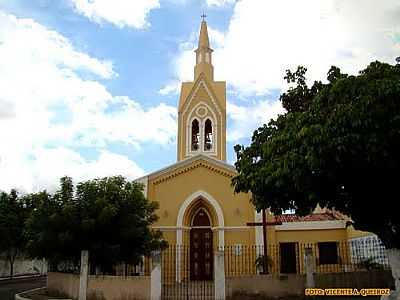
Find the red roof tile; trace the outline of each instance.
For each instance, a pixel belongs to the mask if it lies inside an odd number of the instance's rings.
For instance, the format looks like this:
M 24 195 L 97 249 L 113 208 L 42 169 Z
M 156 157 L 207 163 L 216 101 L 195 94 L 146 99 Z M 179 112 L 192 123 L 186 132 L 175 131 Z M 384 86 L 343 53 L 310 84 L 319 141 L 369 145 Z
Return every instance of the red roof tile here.
M 312 214 L 301 217 L 297 215 L 293 214 L 276 215 L 275 218 L 276 221 L 284 223 L 291 222 L 298 222 L 319 221 L 325 221 L 344 220 L 348 220 L 350 219 L 341 213 L 336 211 L 327 210 L 323 213 L 320 213 Z

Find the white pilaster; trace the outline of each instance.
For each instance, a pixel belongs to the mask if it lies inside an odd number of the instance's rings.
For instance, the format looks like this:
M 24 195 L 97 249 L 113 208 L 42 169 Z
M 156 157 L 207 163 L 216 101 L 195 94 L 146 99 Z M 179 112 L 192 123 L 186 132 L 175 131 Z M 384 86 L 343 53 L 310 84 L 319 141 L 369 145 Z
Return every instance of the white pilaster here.
M 258 257 L 264 253 L 263 248 L 264 247 L 263 240 L 263 231 L 262 226 L 254 226 L 255 233 L 256 253 L 257 257 Z M 262 213 L 255 210 L 255 212 L 254 221 L 257 223 L 261 223 L 262 221 Z
M 311 288 L 315 287 L 314 274 L 315 270 L 314 259 L 312 251 L 312 248 L 305 248 L 305 255 L 304 257 L 306 277 L 306 286 L 307 288 Z
M 215 252 L 214 261 L 214 274 L 215 300 L 225 300 L 225 280 L 224 259 L 224 251 L 217 251 Z
M 80 276 L 79 297 L 79 300 L 86 300 L 87 293 L 88 277 L 89 258 L 89 254 L 88 250 L 82 250 L 81 253 L 81 257 Z
M 161 298 L 161 291 L 162 287 L 161 278 L 161 253 L 160 251 L 156 251 L 152 253 L 152 260 L 151 281 L 151 300 L 160 300 Z
M 178 227 L 176 231 L 177 238 L 176 247 L 176 254 L 175 252 L 176 258 L 176 273 L 175 271 L 176 277 L 176 281 L 179 282 L 181 281 L 181 277 L 180 279 L 181 273 L 181 249 L 183 242 L 183 229 L 182 227 Z

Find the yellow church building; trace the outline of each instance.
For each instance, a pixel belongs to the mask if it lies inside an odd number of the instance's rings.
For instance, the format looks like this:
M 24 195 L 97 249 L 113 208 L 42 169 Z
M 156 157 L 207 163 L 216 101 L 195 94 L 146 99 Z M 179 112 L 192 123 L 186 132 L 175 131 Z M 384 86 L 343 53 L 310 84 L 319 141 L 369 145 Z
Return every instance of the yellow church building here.
M 144 186 L 144 192 L 148 199 L 159 203 L 158 220 L 152 228 L 162 231 L 164 239 L 173 247 L 188 246 L 190 259 L 190 275 L 192 279 L 212 279 L 213 258 L 213 249 L 222 249 L 233 246 L 236 257 L 251 247 L 263 246 L 262 226 L 248 226 L 247 222 L 261 222 L 261 214 L 257 213 L 250 201 L 251 194 L 241 193 L 235 194 L 231 182 L 236 173 L 235 167 L 226 162 L 226 81 L 214 81 L 214 71 L 212 55 L 207 29 L 207 23 L 203 20 L 201 24 L 198 47 L 195 51 L 196 61 L 194 68 L 194 81 L 182 83 L 178 109 L 177 162 L 169 166 L 138 179 Z M 334 256 L 340 257 L 340 243 L 370 235 L 358 232 L 345 225 L 349 218 L 338 212 L 318 208 L 311 216 L 301 217 L 290 214 L 274 217 L 271 213 L 266 214 L 268 221 L 280 221 L 282 225 L 267 226 L 267 239 L 268 245 L 275 248 L 269 254 L 275 262 L 275 269 L 280 273 L 299 273 L 302 268 L 302 250 L 299 245 L 303 243 L 320 243 L 315 250 L 315 256 L 328 264 L 339 263 Z

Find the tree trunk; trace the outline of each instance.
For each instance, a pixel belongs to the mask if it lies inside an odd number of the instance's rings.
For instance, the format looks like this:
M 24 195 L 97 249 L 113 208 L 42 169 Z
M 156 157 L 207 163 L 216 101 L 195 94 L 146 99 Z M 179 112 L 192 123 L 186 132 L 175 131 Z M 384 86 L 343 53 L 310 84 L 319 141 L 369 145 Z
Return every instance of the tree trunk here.
M 14 273 L 14 259 L 10 259 L 9 261 L 10 265 L 10 277 L 12 280 Z
M 392 271 L 392 275 L 394 279 L 395 283 L 395 290 L 391 292 L 389 296 L 384 296 L 380 299 L 391 300 L 400 300 L 400 249 L 394 248 L 390 249 L 388 249 L 387 252 L 389 263 Z

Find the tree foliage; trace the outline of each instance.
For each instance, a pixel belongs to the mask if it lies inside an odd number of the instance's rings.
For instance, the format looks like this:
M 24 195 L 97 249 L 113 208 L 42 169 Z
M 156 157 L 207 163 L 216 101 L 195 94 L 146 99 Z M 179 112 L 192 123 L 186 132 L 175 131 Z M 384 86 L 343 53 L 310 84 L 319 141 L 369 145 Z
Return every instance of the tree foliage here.
M 356 228 L 376 233 L 388 247 L 400 247 L 400 220 L 397 209 L 398 175 L 400 168 L 400 65 L 395 66 L 378 62 L 373 62 L 356 76 L 350 76 L 341 73 L 337 67 L 333 67 L 328 71 L 328 83 L 315 82 L 310 88 L 306 85 L 305 75 L 306 69 L 300 66 L 295 73 L 287 72 L 286 80 L 297 85 L 281 95 L 280 99 L 287 112 L 255 131 L 249 147 L 236 145 L 235 150 L 237 157 L 236 168 L 239 174 L 232 181 L 236 192 L 252 192 L 254 203 L 257 209 L 270 207 L 273 212 L 279 214 L 282 210 L 293 209 L 300 215 L 309 214 L 319 204 L 323 207 L 334 208 L 351 216 Z
M 19 256 L 22 255 L 26 244 L 26 237 L 24 233 L 25 223 L 29 215 L 31 208 L 31 204 L 28 198 L 19 196 L 16 190 L 11 190 L 11 193 L 0 192 L 0 255 L 3 255 L 10 264 L 10 277 L 13 277 L 13 268 L 15 259 Z
M 150 226 L 157 218 L 155 211 L 158 203 L 148 201 L 142 193 L 143 187 L 140 183 L 126 181 L 122 176 L 91 180 L 79 183 L 74 187 L 71 177 L 62 177 L 60 189 L 52 196 L 44 192 L 36 195 L 39 199 L 36 209 L 32 213 L 27 223 L 28 247 L 29 253 L 34 257 L 43 257 L 56 262 L 65 260 L 79 261 L 81 250 L 89 250 L 91 263 L 100 267 L 105 271 L 110 270 L 111 266 L 117 263 L 138 263 L 143 255 L 149 255 L 151 251 L 164 247 L 166 243 L 162 240 L 160 232 L 151 230 Z

